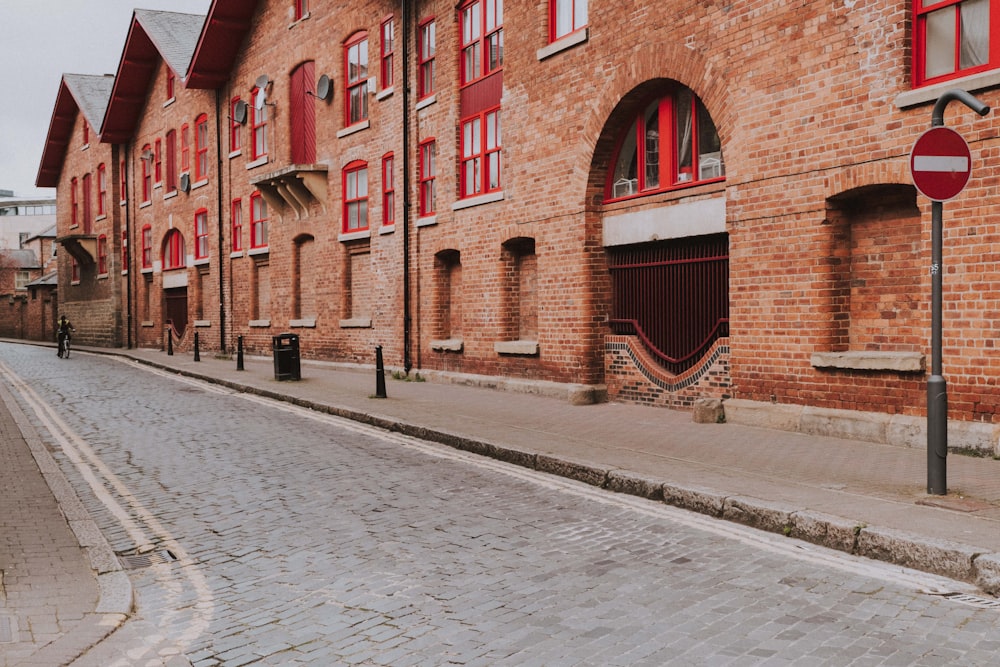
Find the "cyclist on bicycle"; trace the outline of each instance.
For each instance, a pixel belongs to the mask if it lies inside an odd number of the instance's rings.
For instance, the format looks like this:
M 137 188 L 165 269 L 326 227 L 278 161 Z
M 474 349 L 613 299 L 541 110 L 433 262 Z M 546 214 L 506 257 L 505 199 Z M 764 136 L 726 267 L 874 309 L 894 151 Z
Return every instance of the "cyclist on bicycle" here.
M 65 350 L 66 355 L 68 358 L 68 345 L 71 338 L 71 334 L 75 329 L 64 314 L 62 315 L 57 325 L 58 355 L 62 359 Z

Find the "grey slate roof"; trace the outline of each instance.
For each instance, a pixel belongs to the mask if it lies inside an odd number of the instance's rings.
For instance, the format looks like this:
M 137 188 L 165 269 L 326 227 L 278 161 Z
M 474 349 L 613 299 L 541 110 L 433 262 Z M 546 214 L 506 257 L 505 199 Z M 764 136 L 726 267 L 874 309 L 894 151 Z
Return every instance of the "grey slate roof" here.
M 28 287 L 37 286 L 58 286 L 58 272 L 52 272 L 26 284 Z
M 134 9 L 134 15 L 165 61 L 179 78 L 185 78 L 201 33 L 206 16 L 165 11 Z
M 113 75 L 64 74 L 63 79 L 84 116 L 95 133 L 100 130 L 110 98 L 115 79 Z
M 0 252 L 7 260 L 6 265 L 22 269 L 40 268 L 39 263 L 34 251 L 29 249 L 8 249 Z

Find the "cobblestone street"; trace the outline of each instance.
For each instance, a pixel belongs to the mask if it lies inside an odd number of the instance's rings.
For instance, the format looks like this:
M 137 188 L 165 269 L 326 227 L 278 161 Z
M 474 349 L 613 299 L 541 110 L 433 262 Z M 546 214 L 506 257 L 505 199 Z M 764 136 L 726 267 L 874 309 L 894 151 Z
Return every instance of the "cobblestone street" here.
M 129 566 L 136 597 L 136 613 L 118 631 L 75 663 L 82 666 L 405 665 L 917 664 L 991 665 L 1000 649 L 998 613 L 919 592 L 919 583 L 932 577 L 839 554 L 601 490 L 376 430 L 343 420 L 81 352 L 64 364 L 47 348 L 0 347 L 0 364 L 63 471 L 115 550 Z

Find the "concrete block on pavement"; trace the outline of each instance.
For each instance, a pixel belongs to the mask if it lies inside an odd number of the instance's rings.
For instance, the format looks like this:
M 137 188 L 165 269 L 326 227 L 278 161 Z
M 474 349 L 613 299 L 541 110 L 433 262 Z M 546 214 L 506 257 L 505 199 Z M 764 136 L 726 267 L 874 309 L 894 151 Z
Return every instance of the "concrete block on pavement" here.
M 724 410 L 722 400 L 717 398 L 703 398 L 695 401 L 693 413 L 693 421 L 696 423 L 707 423 L 712 424 L 724 422 Z

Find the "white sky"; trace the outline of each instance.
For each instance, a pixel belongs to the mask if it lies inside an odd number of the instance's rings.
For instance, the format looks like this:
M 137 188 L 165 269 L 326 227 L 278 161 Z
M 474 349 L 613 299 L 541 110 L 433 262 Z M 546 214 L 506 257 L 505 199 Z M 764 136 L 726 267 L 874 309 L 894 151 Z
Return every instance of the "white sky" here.
M 35 188 L 35 183 L 42 152 L 62 74 L 116 74 L 134 8 L 140 8 L 206 14 L 212 0 L 0 0 L 0 189 L 13 190 L 17 196 L 45 195 L 54 197 L 55 190 Z

